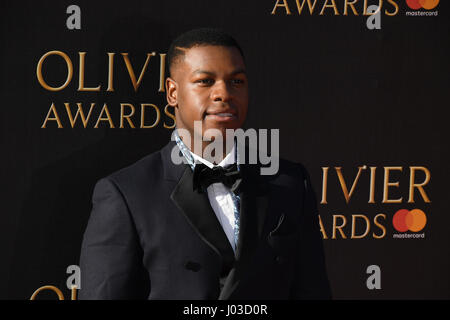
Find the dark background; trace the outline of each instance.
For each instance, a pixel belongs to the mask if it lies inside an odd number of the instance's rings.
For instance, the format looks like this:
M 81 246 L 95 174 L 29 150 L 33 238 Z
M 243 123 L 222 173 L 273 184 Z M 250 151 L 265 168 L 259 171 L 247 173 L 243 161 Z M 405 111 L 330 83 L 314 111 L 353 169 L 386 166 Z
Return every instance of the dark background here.
M 334 16 L 329 8 L 324 16 L 297 13 L 294 0 L 288 2 L 293 15 L 287 17 L 281 7 L 276 15 L 270 14 L 276 1 L 199 0 L 181 1 L 4 1 L 0 5 L 1 174 L 2 181 L 0 227 L 0 299 L 28 299 L 39 286 L 50 284 L 59 287 L 67 297 L 69 292 L 65 286 L 67 265 L 78 264 L 81 240 L 90 212 L 92 191 L 97 180 L 162 147 L 169 141 L 171 130 L 163 128 L 162 122 L 173 123 L 162 111 L 166 103 L 164 93 L 159 93 L 159 53 L 165 53 L 172 39 L 180 33 L 195 27 L 211 26 L 224 28 L 239 41 L 245 53 L 250 83 L 250 106 L 246 128 L 280 128 L 280 156 L 304 164 L 310 172 L 319 200 L 322 186 L 321 167 L 329 166 L 328 205 L 320 205 L 319 210 L 329 238 L 333 214 L 344 214 L 350 224 L 352 214 L 365 214 L 371 221 L 377 213 L 386 213 L 386 236 L 382 239 L 350 239 L 350 228 L 346 227 L 348 239 L 324 240 L 329 275 L 334 297 L 340 299 L 448 299 L 450 295 L 450 266 L 448 197 L 449 161 L 447 114 L 450 82 L 448 1 L 440 1 L 438 17 L 405 17 L 405 0 L 396 0 L 401 10 L 395 17 L 382 16 L 382 30 L 369 30 L 361 13 L 362 0 L 357 6 L 360 16 L 342 16 L 343 0 L 335 0 L 341 16 Z M 41 87 L 36 78 L 36 66 L 41 56 L 51 50 L 64 51 L 71 59 L 75 70 L 71 84 L 61 92 L 50 92 Z M 121 102 L 134 104 L 138 112 L 140 103 L 152 103 L 160 107 L 162 120 L 154 129 L 118 129 L 119 110 Z M 426 239 L 393 239 L 392 215 L 400 208 L 419 208 L 427 212 Z M 346 204 L 333 167 L 341 166 L 350 188 L 358 166 L 377 166 L 375 204 L 368 204 L 368 170 L 362 175 L 350 203 Z M 431 171 L 431 180 L 425 189 L 432 202 L 424 203 L 419 193 L 415 194 L 416 203 L 408 205 L 409 166 L 425 166 Z M 87 129 L 78 126 L 72 130 L 65 114 L 63 102 L 83 102 L 84 111 L 93 102 L 99 104 Z M 392 173 L 391 181 L 400 181 L 400 189 L 392 188 L 390 198 L 404 197 L 402 204 L 381 204 L 383 166 L 402 166 L 404 171 Z M 140 72 L 147 52 L 158 52 L 152 59 L 138 91 L 134 91 L 120 53 L 128 52 L 136 73 Z M 66 78 L 66 68 L 60 57 L 46 60 L 44 76 L 49 84 L 58 85 Z M 86 86 L 103 85 L 100 92 L 78 92 L 78 54 L 86 51 Z M 380 266 L 382 290 L 367 290 L 366 267 L 373 264 Z M 66 9 L 71 3 L 81 7 L 81 30 L 68 30 Z M 116 128 L 111 130 L 105 121 L 97 130 L 93 126 L 103 103 L 107 103 Z M 60 113 L 64 128 L 59 130 L 51 120 L 45 129 L 40 128 L 53 101 Z M 106 92 L 108 52 L 115 52 L 114 92 Z M 319 0 L 317 12 L 324 2 Z M 416 182 L 424 179 L 419 173 Z

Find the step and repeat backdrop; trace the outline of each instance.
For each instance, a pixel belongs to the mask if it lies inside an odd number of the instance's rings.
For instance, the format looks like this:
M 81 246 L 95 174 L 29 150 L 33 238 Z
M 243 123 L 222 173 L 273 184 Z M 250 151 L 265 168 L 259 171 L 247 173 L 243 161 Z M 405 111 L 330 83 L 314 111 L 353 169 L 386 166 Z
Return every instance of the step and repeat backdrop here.
M 329 277 L 334 299 L 450 299 L 449 133 L 448 117 L 450 78 L 448 0 L 277 0 L 241 1 L 236 0 L 144 1 L 20 1 L 1 2 L 0 65 L 1 89 L 1 172 L 2 181 L 0 227 L 1 264 L 0 299 L 29 299 L 37 289 L 49 285 L 67 299 L 71 297 L 70 286 L 77 283 L 81 239 L 90 214 L 93 188 L 97 180 L 159 149 L 168 142 L 175 122 L 174 111 L 165 100 L 166 55 L 170 42 L 179 34 L 195 27 L 220 27 L 238 39 L 245 53 L 250 87 L 250 102 L 246 128 L 275 128 L 280 130 L 280 153 L 283 158 L 303 163 L 311 175 L 318 201 L 318 222 L 323 239 Z M 35 299 L 58 299 L 55 292 L 43 289 Z

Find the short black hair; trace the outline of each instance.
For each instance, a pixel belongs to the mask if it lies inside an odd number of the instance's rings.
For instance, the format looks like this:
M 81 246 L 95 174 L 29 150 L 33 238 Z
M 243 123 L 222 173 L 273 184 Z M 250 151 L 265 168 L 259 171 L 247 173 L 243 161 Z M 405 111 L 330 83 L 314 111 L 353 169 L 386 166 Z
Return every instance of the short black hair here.
M 186 32 L 178 36 L 170 45 L 167 55 L 167 64 L 169 75 L 171 72 L 171 67 L 175 64 L 176 60 L 184 56 L 184 51 L 178 48 L 189 49 L 196 46 L 208 45 L 231 47 L 237 48 L 244 59 L 244 55 L 242 50 L 237 41 L 230 35 L 221 29 L 213 28 L 198 28 Z

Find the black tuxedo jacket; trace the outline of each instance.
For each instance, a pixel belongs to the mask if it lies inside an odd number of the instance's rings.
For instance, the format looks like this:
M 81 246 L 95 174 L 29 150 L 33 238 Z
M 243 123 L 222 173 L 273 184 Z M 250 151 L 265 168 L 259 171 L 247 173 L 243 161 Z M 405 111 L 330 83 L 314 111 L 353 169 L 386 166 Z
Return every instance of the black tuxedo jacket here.
M 307 172 L 302 165 L 280 159 L 279 173 L 272 176 L 261 176 L 259 165 L 241 165 L 243 180 L 240 190 L 241 203 L 240 214 L 240 236 L 235 254 L 209 202 L 207 194 L 193 191 L 191 168 L 185 164 L 175 165 L 171 160 L 171 151 L 177 145 L 172 141 L 162 149 L 144 158 L 134 164 L 98 181 L 93 192 L 93 207 L 83 239 L 80 261 L 81 281 L 79 299 L 327 299 L 331 297 L 325 266 L 322 242 L 318 222 L 316 200 Z

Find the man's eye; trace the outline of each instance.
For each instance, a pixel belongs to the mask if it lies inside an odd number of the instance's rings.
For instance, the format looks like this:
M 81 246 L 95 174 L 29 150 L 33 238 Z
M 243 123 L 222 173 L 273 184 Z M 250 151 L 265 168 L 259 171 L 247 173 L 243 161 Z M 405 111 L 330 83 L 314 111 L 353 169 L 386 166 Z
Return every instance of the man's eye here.
M 230 81 L 232 82 L 230 83 L 237 85 L 235 84 L 240 84 L 244 83 L 244 81 L 240 79 L 234 79 Z
M 197 83 L 204 84 L 212 84 L 213 82 L 213 80 L 211 79 L 200 79 L 196 81 Z

